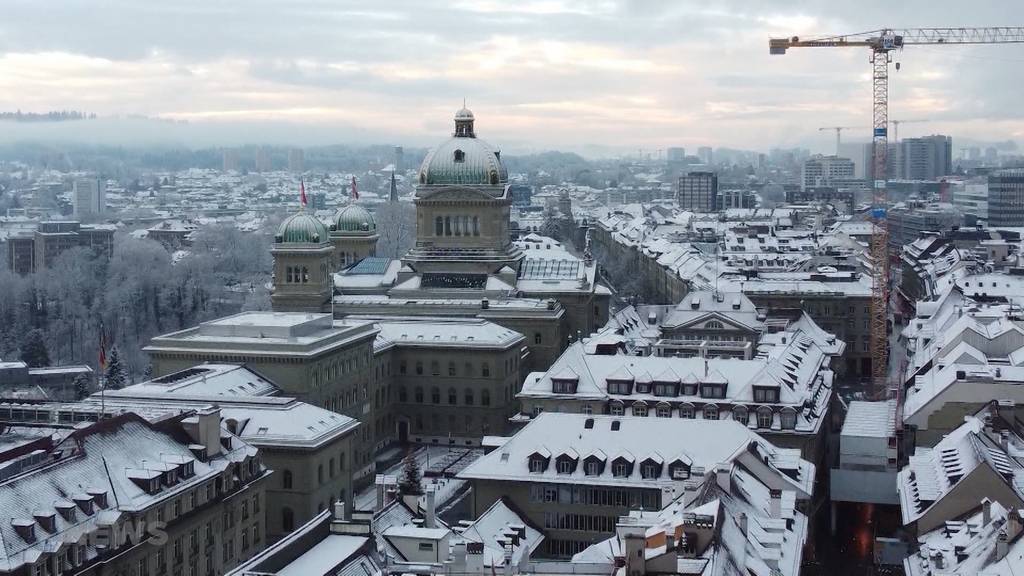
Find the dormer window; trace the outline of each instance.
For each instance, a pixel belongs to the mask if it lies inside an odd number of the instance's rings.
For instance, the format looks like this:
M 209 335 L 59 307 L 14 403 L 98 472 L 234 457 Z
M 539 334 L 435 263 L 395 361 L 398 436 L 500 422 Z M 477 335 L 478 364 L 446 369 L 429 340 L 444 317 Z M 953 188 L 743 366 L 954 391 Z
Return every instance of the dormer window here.
M 556 460 L 556 470 L 558 474 L 571 474 L 575 471 L 578 459 L 574 454 L 560 454 Z
M 646 459 L 641 465 L 641 476 L 645 479 L 651 479 L 658 478 L 661 474 L 662 465 L 652 459 Z
M 543 473 L 547 468 L 551 456 L 547 453 L 535 452 L 530 455 L 528 460 L 529 470 L 532 473 Z
M 765 403 L 775 403 L 779 402 L 780 392 L 779 387 L 763 386 L 753 386 L 754 402 Z
M 631 462 L 625 458 L 620 457 L 613 461 L 612 466 L 612 472 L 614 477 L 628 477 L 632 471 L 632 462 Z
M 691 469 L 691 463 L 678 459 L 669 464 L 669 474 L 673 480 L 685 480 L 690 477 Z
M 460 149 L 454 150 L 454 157 L 453 159 L 455 163 L 465 163 L 465 152 Z
M 632 381 L 622 380 L 608 380 L 608 391 L 610 394 L 623 395 L 627 395 L 631 393 L 632 385 Z
M 578 378 L 558 378 L 552 380 L 552 391 L 556 394 L 576 394 L 578 383 Z

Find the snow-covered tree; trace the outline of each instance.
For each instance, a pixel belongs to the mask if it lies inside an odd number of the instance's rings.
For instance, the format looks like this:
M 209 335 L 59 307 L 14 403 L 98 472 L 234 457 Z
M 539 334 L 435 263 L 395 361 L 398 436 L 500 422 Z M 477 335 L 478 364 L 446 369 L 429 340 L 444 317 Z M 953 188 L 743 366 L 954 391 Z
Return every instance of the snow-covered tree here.
M 29 367 L 43 367 L 50 365 L 49 355 L 46 344 L 46 337 L 42 330 L 38 329 L 33 329 L 26 334 L 21 346 L 21 360 L 26 363 Z
M 81 400 L 89 395 L 91 386 L 90 377 L 86 374 L 78 374 L 73 381 L 73 387 L 76 400 Z
M 122 389 L 127 383 L 127 371 L 121 359 L 117 346 L 114 346 L 111 350 L 106 371 L 105 380 L 105 387 L 109 389 Z
M 419 496 L 423 494 L 422 477 L 419 465 L 413 453 L 411 452 L 405 456 L 402 473 L 398 483 L 398 490 L 401 495 Z

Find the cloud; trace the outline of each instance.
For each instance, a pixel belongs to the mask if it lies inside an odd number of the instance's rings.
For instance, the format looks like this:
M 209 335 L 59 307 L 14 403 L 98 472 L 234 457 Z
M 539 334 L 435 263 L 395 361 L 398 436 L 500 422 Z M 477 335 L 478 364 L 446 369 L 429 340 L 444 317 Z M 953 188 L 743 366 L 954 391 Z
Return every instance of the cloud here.
M 899 23 L 924 26 L 1012 24 L 1010 4 L 912 0 L 895 4 L 882 0 L 840 4 L 830 0 L 722 0 L 712 3 L 683 0 L 573 0 L 471 1 L 385 0 L 373 4 L 352 0 L 180 0 L 176 2 L 64 0 L 59 9 L 43 10 L 28 0 L 8 2 L 0 26 L 0 109 L 82 109 L 100 114 L 143 114 L 210 124 L 227 131 L 232 124 L 291 126 L 299 139 L 316 124 L 329 136 L 334 125 L 339 142 L 355 136 L 378 141 L 432 142 L 450 131 L 450 116 L 465 96 L 478 115 L 481 133 L 495 143 L 514 142 L 528 147 L 581 149 L 588 144 L 606 144 L 631 150 L 641 146 L 706 145 L 759 149 L 785 144 L 815 144 L 828 151 L 831 140 L 815 128 L 826 125 L 866 125 L 870 122 L 870 78 L 866 51 L 852 48 L 791 50 L 784 58 L 767 54 L 767 38 L 778 35 L 857 32 Z M 892 75 L 891 114 L 932 119 L 914 128 L 979 139 L 1012 139 L 1024 132 L 1015 71 L 1024 59 L 1021 46 L 991 47 L 909 47 L 897 56 L 903 66 Z

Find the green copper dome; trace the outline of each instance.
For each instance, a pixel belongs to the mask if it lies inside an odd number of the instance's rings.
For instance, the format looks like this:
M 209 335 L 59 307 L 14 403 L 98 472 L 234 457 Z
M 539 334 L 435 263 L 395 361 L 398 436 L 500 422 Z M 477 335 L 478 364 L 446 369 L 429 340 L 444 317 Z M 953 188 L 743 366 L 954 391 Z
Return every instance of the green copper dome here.
M 339 232 L 376 232 L 376 223 L 371 213 L 361 206 L 353 204 L 344 207 L 337 212 L 334 219 L 335 230 Z
M 293 215 L 284 220 L 279 228 L 275 239 L 276 243 L 297 243 L 316 244 L 328 242 L 328 232 L 326 226 L 317 218 L 304 212 Z
M 475 137 L 473 113 L 464 108 L 456 113 L 455 120 L 456 130 L 453 137 L 439 145 L 426 156 L 420 169 L 419 180 L 420 185 L 463 185 L 496 186 L 506 184 L 508 179 L 507 171 L 500 160 L 500 152 L 493 150 L 487 143 Z

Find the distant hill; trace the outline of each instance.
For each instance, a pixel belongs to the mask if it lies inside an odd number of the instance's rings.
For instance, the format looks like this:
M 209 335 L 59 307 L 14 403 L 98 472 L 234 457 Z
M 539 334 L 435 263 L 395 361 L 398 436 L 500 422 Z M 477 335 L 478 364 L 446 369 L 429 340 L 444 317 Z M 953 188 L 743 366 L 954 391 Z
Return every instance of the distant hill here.
M 89 119 L 96 119 L 95 114 L 87 114 L 83 112 L 75 111 L 52 111 L 44 113 L 34 113 L 32 112 L 26 113 L 19 110 L 15 112 L 0 112 L 0 121 L 29 122 L 56 122 L 73 121 Z

